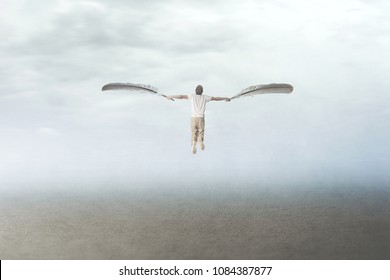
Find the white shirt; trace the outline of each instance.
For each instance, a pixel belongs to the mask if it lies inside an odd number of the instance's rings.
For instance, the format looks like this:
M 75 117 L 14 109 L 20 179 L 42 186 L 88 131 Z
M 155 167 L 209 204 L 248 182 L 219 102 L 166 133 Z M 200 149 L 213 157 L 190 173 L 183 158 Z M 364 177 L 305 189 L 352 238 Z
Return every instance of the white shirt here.
M 190 102 L 191 106 L 191 117 L 204 117 L 206 105 L 206 102 L 209 102 L 211 99 L 211 97 L 206 95 L 202 95 L 192 94 L 187 96 Z

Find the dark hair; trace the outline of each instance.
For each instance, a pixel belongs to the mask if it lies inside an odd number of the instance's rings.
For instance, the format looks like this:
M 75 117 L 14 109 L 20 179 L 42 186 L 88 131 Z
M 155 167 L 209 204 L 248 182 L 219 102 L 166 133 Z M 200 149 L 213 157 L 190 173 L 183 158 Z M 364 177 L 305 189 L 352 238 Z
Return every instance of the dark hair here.
M 197 95 L 202 95 L 203 91 L 203 87 L 200 85 L 197 86 L 195 91 Z

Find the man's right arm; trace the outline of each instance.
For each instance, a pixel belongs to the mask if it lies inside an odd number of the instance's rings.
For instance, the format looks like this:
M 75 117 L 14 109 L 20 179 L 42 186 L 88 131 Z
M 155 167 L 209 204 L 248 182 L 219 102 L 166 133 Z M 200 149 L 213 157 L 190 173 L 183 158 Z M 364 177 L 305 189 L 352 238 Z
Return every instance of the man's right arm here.
M 231 100 L 230 98 L 224 97 L 211 97 L 211 100 L 214 101 L 223 101 L 230 102 Z

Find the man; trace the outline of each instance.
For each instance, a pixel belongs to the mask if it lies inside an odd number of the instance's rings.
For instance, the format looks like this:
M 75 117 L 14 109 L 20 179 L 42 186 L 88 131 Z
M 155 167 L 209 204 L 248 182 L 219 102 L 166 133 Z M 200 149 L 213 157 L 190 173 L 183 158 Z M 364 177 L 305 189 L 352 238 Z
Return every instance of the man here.
M 192 147 L 192 153 L 195 154 L 196 152 L 196 147 L 198 140 L 202 150 L 206 149 L 205 148 L 204 141 L 204 135 L 205 119 L 204 119 L 206 103 L 210 101 L 224 101 L 229 102 L 231 98 L 223 97 L 213 97 L 205 95 L 202 95 L 203 91 L 203 87 L 200 85 L 198 85 L 195 90 L 196 94 L 184 95 L 177 95 L 167 96 L 166 98 L 170 100 L 174 101 L 174 99 L 189 99 L 191 106 L 191 119 L 192 141 L 191 143 Z

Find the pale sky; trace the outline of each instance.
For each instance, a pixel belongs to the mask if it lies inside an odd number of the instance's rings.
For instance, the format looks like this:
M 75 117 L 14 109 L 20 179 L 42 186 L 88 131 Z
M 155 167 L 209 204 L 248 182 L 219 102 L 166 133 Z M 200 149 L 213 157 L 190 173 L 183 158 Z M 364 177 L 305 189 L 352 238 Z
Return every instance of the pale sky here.
M 390 152 L 390 5 L 388 1 L 328 1 L 244 1 L 136 1 L 2 0 L 0 16 L 0 115 L 0 188 L 30 184 L 118 182 L 128 184 L 143 182 L 173 184 L 184 180 L 210 184 L 230 181 L 293 185 L 320 182 L 327 184 L 363 181 L 378 184 L 389 184 Z M 168 94 L 191 94 L 199 83 L 204 86 L 204 94 L 215 96 L 232 96 L 248 86 L 270 83 L 291 83 L 295 89 L 291 95 L 265 95 L 225 102 L 207 103 L 205 151 L 192 156 L 190 144 L 189 105 L 187 100 L 170 101 L 148 94 L 135 94 L 131 92 L 102 92 L 100 87 L 109 82 L 125 82 L 149 84 Z

